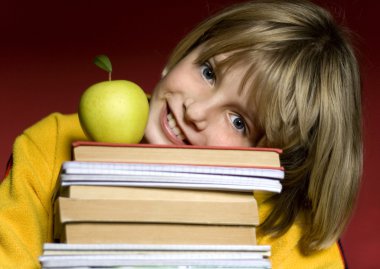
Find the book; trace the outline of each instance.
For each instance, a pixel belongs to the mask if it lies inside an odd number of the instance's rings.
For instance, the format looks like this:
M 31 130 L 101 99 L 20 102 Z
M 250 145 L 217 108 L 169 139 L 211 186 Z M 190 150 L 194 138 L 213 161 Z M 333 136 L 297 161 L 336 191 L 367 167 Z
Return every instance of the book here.
M 98 198 L 84 199 L 81 193 L 77 193 L 77 198 L 67 198 L 59 196 L 55 204 L 55 214 L 54 237 L 62 242 L 73 243 L 146 243 L 206 244 L 256 244 L 255 227 L 259 224 L 257 204 L 252 194 L 231 192 L 156 189 L 144 188 L 130 188 L 126 187 L 118 199 Z M 103 191 L 103 187 L 95 186 L 70 186 L 69 188 L 74 190 L 79 187 L 79 191 L 89 189 L 96 192 L 96 188 Z M 123 194 L 133 194 L 127 196 Z
M 185 268 L 189 269 L 194 268 L 271 268 L 269 258 L 271 251 L 269 246 L 231 245 L 170 245 L 166 244 L 160 245 L 142 244 L 67 244 L 45 243 L 43 247 L 43 254 L 38 258 L 43 268 L 57 268 L 61 267 L 68 268 L 110 268 L 122 266 L 124 268 Z
M 55 238 L 62 243 L 78 243 L 101 244 L 107 243 L 154 244 L 178 244 L 201 245 L 207 244 L 226 245 L 256 245 L 256 226 L 222 225 L 184 224 L 150 223 L 103 222 L 68 222 L 61 225 L 60 232 L 55 234 Z
M 252 193 L 181 189 L 142 188 L 98 186 L 70 186 L 62 188 L 61 194 L 56 200 L 54 233 L 56 238 L 62 242 L 79 243 L 126 243 L 154 243 L 211 244 L 256 244 L 255 227 L 259 222 L 256 201 Z
M 87 174 L 130 175 L 140 174 L 146 172 L 147 174 L 166 173 L 170 175 L 169 173 L 205 174 L 239 176 L 247 176 L 265 178 L 282 179 L 284 176 L 284 170 L 280 167 L 268 168 L 264 168 L 253 166 L 248 167 L 208 165 L 182 164 L 165 164 L 143 163 L 119 163 L 97 162 L 66 161 L 62 165 L 62 170 L 67 174 Z
M 159 188 L 178 189 L 176 188 L 189 189 L 210 190 L 233 191 L 239 191 L 252 192 L 253 190 L 257 190 L 273 192 L 277 193 L 281 192 L 282 186 L 277 182 L 268 183 L 258 182 L 249 185 L 241 184 L 204 183 L 205 182 L 195 183 L 160 182 L 154 181 L 145 181 L 140 179 L 136 180 L 132 180 L 123 178 L 118 178 L 115 180 L 110 180 L 112 179 L 107 177 L 82 175 L 81 176 L 75 175 L 61 175 L 62 186 L 79 185 L 88 185 L 111 186 L 122 186 Z
M 280 149 L 264 148 L 242 147 L 227 147 L 183 145 L 184 146 L 171 145 L 135 144 L 104 143 L 88 141 L 77 141 L 72 144 L 72 158 L 77 161 L 108 162 L 123 162 L 146 163 L 194 164 L 203 164 L 225 166 L 250 166 L 254 165 L 258 167 L 281 167 L 279 156 L 282 151 Z
M 221 254 L 226 253 L 254 253 L 263 257 L 269 257 L 271 254 L 271 249 L 269 245 L 194 245 L 188 244 L 184 245 L 180 244 L 80 244 L 44 243 L 43 248 L 43 255 L 56 255 L 79 254 L 110 254 L 114 255 L 119 254 L 132 254 L 143 253 L 166 254 L 171 254 L 182 253 L 185 251 L 190 251 L 193 253 L 217 253 Z
M 61 198 L 62 197 L 82 199 L 115 200 L 127 199 L 130 200 L 150 200 L 154 201 L 157 200 L 180 201 L 221 201 L 225 202 L 234 201 L 234 202 L 241 201 L 249 201 L 254 199 L 253 194 L 249 192 L 237 192 L 221 191 L 205 190 L 183 189 L 148 188 L 140 187 L 116 186 L 83 185 L 69 185 L 61 188 L 60 193 Z
M 283 168 L 236 167 L 228 167 L 204 165 L 152 164 L 90 162 L 70 161 L 63 163 L 60 176 L 62 186 L 75 185 L 91 185 L 140 186 L 176 188 L 211 189 L 245 191 L 260 190 L 265 191 L 280 192 L 282 188 L 280 181 L 284 176 Z
M 120 222 L 143 223 L 171 223 L 227 225 L 258 225 L 259 221 L 257 211 L 257 205 L 254 198 L 238 201 L 197 201 L 191 200 L 187 201 L 183 200 L 141 200 L 106 200 L 84 199 L 76 199 L 59 197 L 55 205 L 56 207 L 55 212 L 60 223 L 75 222 Z

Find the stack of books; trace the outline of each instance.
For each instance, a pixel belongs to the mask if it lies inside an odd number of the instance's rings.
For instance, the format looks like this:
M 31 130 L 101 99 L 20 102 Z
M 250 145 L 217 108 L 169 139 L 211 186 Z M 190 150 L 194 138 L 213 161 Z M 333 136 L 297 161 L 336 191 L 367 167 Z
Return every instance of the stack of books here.
M 152 268 L 148 266 L 166 266 L 163 268 L 269 268 L 270 247 L 256 245 L 256 228 L 259 223 L 257 204 L 252 192 L 256 190 L 275 192 L 281 192 L 281 179 L 285 176 L 279 158 L 281 151 L 274 149 L 206 147 L 186 146 L 140 145 L 126 145 L 89 142 L 78 142 L 73 144 L 73 160 L 63 164 L 60 175 L 60 190 L 55 200 L 55 214 L 54 237 L 61 243 L 45 245 L 44 253 L 41 257 L 41 264 L 47 268 L 60 267 L 59 263 L 68 258 L 74 261 L 70 266 L 104 267 L 121 266 L 128 268 Z

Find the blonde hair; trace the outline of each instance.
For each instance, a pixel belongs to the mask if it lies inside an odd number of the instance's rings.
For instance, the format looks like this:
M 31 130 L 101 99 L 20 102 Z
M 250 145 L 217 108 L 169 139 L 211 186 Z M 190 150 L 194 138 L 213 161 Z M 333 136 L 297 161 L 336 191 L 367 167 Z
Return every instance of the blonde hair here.
M 335 23 L 331 15 L 324 9 L 308 1 L 294 0 L 289 1 L 261 0 L 235 5 L 215 15 L 199 25 L 182 40 L 173 52 L 163 73 L 170 71 L 178 62 L 195 48 L 205 44 L 198 61 L 202 61 L 220 53 L 232 52 L 229 61 L 233 63 L 240 61 L 248 62 L 251 66 L 246 75 L 246 80 L 253 76 L 252 91 L 252 99 L 257 107 L 255 115 L 257 123 L 264 134 L 259 145 L 282 148 L 283 152 L 281 160 L 286 172 L 282 194 L 274 195 L 268 202 L 274 203 L 273 211 L 260 227 L 262 233 L 278 236 L 286 232 L 295 221 L 296 216 L 303 214 L 307 223 L 300 242 L 301 250 L 306 254 L 327 247 L 337 240 L 345 228 L 352 213 L 359 187 L 362 168 L 361 101 L 360 94 L 360 76 L 354 52 L 349 40 L 347 30 Z

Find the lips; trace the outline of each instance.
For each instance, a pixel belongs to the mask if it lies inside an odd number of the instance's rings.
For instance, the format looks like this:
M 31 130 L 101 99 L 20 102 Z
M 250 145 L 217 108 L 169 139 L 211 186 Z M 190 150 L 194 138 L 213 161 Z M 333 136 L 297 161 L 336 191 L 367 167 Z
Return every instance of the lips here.
M 181 145 L 185 144 L 189 144 L 189 143 L 184 134 L 182 130 L 177 123 L 177 121 L 174 116 L 169 109 L 169 107 L 162 112 L 161 122 L 164 132 L 167 137 L 172 143 Z

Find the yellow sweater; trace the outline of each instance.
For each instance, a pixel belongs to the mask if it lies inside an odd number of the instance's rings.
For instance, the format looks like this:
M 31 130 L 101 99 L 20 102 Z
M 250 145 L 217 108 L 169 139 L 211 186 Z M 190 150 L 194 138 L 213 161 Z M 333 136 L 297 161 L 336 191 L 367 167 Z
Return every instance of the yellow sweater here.
M 40 268 L 38 258 L 42 251 L 43 242 L 52 242 L 52 200 L 57 184 L 57 178 L 62 162 L 71 158 L 71 142 L 78 140 L 87 140 L 80 126 L 77 115 L 63 115 L 54 113 L 32 126 L 16 139 L 13 149 L 13 167 L 0 185 L 0 268 Z M 301 254 L 297 246 L 301 231 L 297 222 L 285 235 L 274 240 L 268 237 L 258 237 L 258 244 L 270 244 L 272 248 L 272 262 L 273 268 L 343 268 L 343 264 L 337 244 L 324 251 L 306 257 Z M 271 208 L 261 204 L 262 196 L 257 193 L 257 198 L 259 205 L 260 216 L 263 220 Z

